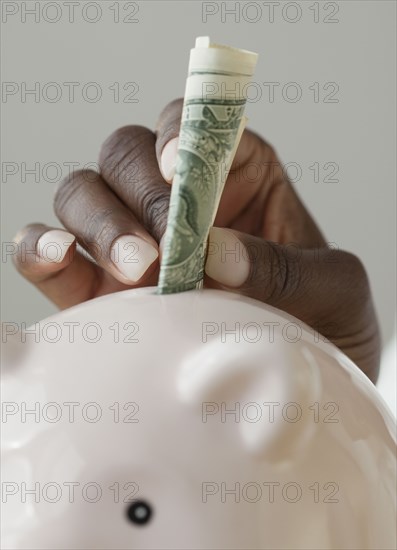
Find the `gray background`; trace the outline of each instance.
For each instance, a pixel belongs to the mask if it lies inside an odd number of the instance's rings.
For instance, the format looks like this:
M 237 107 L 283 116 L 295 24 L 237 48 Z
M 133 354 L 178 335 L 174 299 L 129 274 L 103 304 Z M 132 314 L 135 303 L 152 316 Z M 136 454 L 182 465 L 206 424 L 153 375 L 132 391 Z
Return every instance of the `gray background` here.
M 67 173 L 66 163 L 76 163 L 80 167 L 96 161 L 101 142 L 117 127 L 128 124 L 141 124 L 153 127 L 160 110 L 170 100 L 183 94 L 189 53 L 196 36 L 207 35 L 214 41 L 257 51 L 260 56 L 247 113 L 251 126 L 275 146 L 283 162 L 300 164 L 303 176 L 295 184 L 302 198 L 321 226 L 328 240 L 359 255 L 367 268 L 373 289 L 385 345 L 392 337 L 395 305 L 395 224 L 396 76 L 395 33 L 396 3 L 391 1 L 295 2 L 283 2 L 275 6 L 273 23 L 263 2 L 204 3 L 199 1 L 169 1 L 119 2 L 120 23 L 115 22 L 115 2 L 79 3 L 72 22 L 65 2 L 57 2 L 59 9 L 42 0 L 36 17 L 23 14 L 21 2 L 2 2 L 19 11 L 2 22 L 2 78 L 4 82 L 15 82 L 18 92 L 3 98 L 2 112 L 2 236 L 3 242 L 11 241 L 17 230 L 29 222 L 42 221 L 50 225 L 59 225 L 52 211 L 52 196 L 60 175 L 51 163 L 55 163 Z M 3 259 L 2 320 L 31 323 L 56 311 L 43 296 L 16 273 L 9 258 Z M 311 167 L 316 161 L 321 166 L 330 161 L 338 165 L 337 183 L 323 182 L 326 171 L 320 170 L 320 182 L 315 183 Z M 92 103 L 83 97 L 83 86 L 95 81 L 102 91 L 101 100 Z M 296 82 L 302 92 L 302 98 L 295 102 L 287 101 L 282 94 L 283 85 Z M 127 92 L 121 89 L 126 82 L 137 82 L 136 103 L 123 102 Z M 38 82 L 40 95 L 37 103 L 30 94 L 24 102 L 22 82 L 30 89 Z M 20 177 L 24 162 L 29 170 L 39 162 L 39 182 L 31 175 Z M 335 88 L 322 89 L 327 82 L 335 82 L 339 88 L 332 104 L 323 99 Z M 56 82 L 61 89 L 61 100 L 51 103 L 55 88 L 44 87 L 48 82 Z M 77 82 L 74 101 L 70 102 L 65 82 Z M 5 174 L 5 163 L 15 162 L 19 172 L 13 176 Z M 271 103 L 265 82 L 279 82 Z M 120 101 L 116 103 L 111 87 L 117 81 L 121 87 Z M 314 91 L 308 88 L 319 82 L 319 102 L 314 102 Z M 212 9 L 219 11 L 204 21 L 203 13 Z M 240 14 L 225 14 L 222 5 Z M 122 20 L 129 15 L 137 21 L 129 23 Z M 85 90 L 92 99 L 95 90 L 91 87 Z M 317 5 L 319 23 L 314 22 Z M 293 96 L 294 88 L 285 89 Z M 35 3 L 27 2 L 32 10 Z

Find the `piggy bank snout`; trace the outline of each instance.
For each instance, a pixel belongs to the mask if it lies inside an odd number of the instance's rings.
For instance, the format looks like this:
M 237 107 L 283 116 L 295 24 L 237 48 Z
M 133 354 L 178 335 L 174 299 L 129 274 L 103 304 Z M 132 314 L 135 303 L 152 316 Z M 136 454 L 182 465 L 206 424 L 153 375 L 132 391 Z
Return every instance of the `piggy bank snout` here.
M 319 367 L 311 351 L 306 345 L 298 346 L 285 343 L 269 343 L 265 346 L 242 342 L 226 345 L 220 341 L 214 341 L 202 347 L 196 355 L 186 357 L 183 363 L 178 382 L 178 389 L 181 399 L 192 406 L 201 407 L 206 421 L 210 422 L 213 415 L 222 416 L 222 422 L 226 422 L 228 416 L 233 416 L 239 430 L 242 441 L 248 452 L 258 455 L 272 462 L 287 460 L 297 456 L 313 437 L 316 425 L 311 421 L 309 407 L 320 400 L 321 390 Z

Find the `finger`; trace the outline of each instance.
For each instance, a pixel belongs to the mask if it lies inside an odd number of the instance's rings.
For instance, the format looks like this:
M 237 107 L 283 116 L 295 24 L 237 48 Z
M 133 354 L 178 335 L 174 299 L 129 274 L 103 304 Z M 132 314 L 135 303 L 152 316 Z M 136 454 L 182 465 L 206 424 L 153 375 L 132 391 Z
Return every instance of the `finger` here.
M 92 293 L 92 289 L 97 285 L 98 279 L 97 267 L 79 254 L 76 250 L 75 236 L 64 230 L 49 227 L 43 224 L 31 224 L 22 229 L 14 238 L 16 246 L 16 253 L 13 257 L 14 264 L 19 272 L 30 282 L 35 285 L 52 301 L 59 307 L 63 309 L 90 298 Z
M 298 318 L 325 336 L 348 354 L 372 379 L 376 378 L 379 361 L 379 345 L 373 345 L 379 340 L 379 336 L 367 276 L 361 263 L 353 254 L 324 247 L 316 249 L 301 249 L 294 243 L 287 245 L 278 245 L 244 233 L 226 229 L 211 228 L 205 270 L 207 277 L 207 285 L 239 293 L 272 305 Z M 358 338 L 360 346 L 356 344 Z
M 216 226 L 230 226 L 242 231 L 246 229 L 251 233 L 253 220 L 261 220 L 263 216 L 264 206 L 274 188 L 283 183 L 279 173 L 281 169 L 277 170 L 277 163 L 280 167 L 275 150 L 261 138 L 251 131 L 246 129 L 243 134 L 226 181 L 215 220 Z
M 282 168 L 272 147 L 252 131 L 245 130 L 242 136 L 230 169 L 221 198 L 216 217 L 216 224 L 220 226 L 233 226 L 236 218 L 240 230 L 248 229 L 252 224 L 253 217 L 252 213 L 253 203 L 260 213 L 272 188 L 280 184 L 282 173 Z M 168 104 L 161 113 L 156 126 L 156 156 L 163 177 L 168 183 L 172 183 L 176 167 L 176 160 L 183 103 L 183 99 L 177 99 Z M 240 217 L 243 212 L 247 212 L 247 221 Z
M 181 121 L 183 104 L 183 99 L 179 98 L 171 102 L 164 108 L 159 117 L 156 126 L 156 154 L 161 173 L 166 181 L 170 183 L 175 173 L 176 159 L 177 150 Z M 252 131 L 246 130 L 243 134 L 232 164 L 230 172 L 232 174 L 240 167 L 249 161 L 251 166 L 247 170 L 248 180 L 258 183 L 267 167 L 276 162 L 276 154 L 270 145 Z M 241 190 L 241 180 L 240 183 L 240 192 Z
M 67 229 L 77 236 L 78 241 L 89 253 L 95 261 L 117 280 L 127 285 L 144 285 L 158 268 L 158 247 L 156 242 L 106 184 L 99 174 L 91 170 L 74 172 L 71 176 L 63 180 L 55 195 L 54 207 L 57 215 Z
M 179 98 L 169 103 L 162 111 L 157 122 L 156 129 L 156 156 L 163 178 L 170 184 L 175 174 L 176 162 L 176 158 L 182 111 L 183 103 L 183 99 Z
M 166 227 L 170 193 L 170 188 L 165 183 L 159 169 L 155 153 L 155 134 L 148 129 L 140 126 L 127 126 L 116 131 L 108 138 L 102 147 L 99 161 L 101 174 L 111 188 L 126 206 L 130 209 L 146 230 L 159 243 Z
M 214 281 L 238 292 L 284 310 L 310 324 L 319 321 L 327 321 L 331 310 L 335 308 L 335 300 L 342 296 L 344 300 L 348 300 L 347 306 L 363 297 L 356 295 L 363 290 L 357 287 L 357 276 L 359 261 L 349 253 L 323 247 L 319 249 L 302 249 L 295 243 L 281 245 L 233 230 L 212 227 L 210 233 L 205 271 Z M 343 321 L 345 312 L 341 311 L 339 321 Z M 334 312 L 333 319 L 337 319 L 338 312 Z

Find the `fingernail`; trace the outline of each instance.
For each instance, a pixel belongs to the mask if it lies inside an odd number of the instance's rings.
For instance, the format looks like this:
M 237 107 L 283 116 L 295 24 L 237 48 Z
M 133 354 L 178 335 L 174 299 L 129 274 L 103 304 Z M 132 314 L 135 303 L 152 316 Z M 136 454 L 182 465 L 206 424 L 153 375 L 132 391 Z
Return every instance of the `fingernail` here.
M 70 247 L 75 240 L 75 236 L 67 231 L 59 230 L 50 230 L 43 234 L 39 239 L 36 246 L 36 249 L 38 256 L 48 262 L 55 263 L 61 263 Z
M 170 140 L 164 147 L 161 155 L 160 166 L 161 171 L 164 178 L 167 182 L 171 183 L 173 178 L 175 174 L 176 166 L 176 158 L 177 154 L 178 142 L 179 138 L 177 137 Z
M 116 240 L 112 246 L 111 251 L 111 258 L 113 263 L 122 275 L 131 282 L 138 282 L 150 266 L 158 257 L 158 252 L 156 248 L 140 237 L 133 235 L 123 235 Z
M 206 274 L 213 279 L 223 285 L 236 288 L 242 285 L 248 278 L 250 271 L 250 263 L 248 251 L 244 245 L 231 230 L 212 227 L 209 234 L 208 251 L 205 269 Z

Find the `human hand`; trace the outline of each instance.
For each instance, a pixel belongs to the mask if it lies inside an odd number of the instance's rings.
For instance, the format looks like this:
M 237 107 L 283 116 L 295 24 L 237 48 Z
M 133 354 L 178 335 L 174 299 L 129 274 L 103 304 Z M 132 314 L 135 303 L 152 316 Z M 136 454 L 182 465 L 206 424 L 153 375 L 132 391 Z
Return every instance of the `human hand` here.
M 339 347 L 375 382 L 378 374 L 380 353 L 379 331 L 366 272 L 358 258 L 350 253 L 330 248 L 313 220 L 297 196 L 271 146 L 253 132 L 246 130 L 243 135 L 221 199 L 214 226 L 210 232 L 206 269 L 205 286 L 236 292 L 265 302 L 297 317 Z M 50 228 L 42 224 L 31 224 L 17 234 L 18 253 L 15 259 L 18 270 L 62 309 L 101 295 L 129 288 L 156 285 L 159 272 L 159 244 L 166 227 L 171 182 L 175 160 L 182 105 L 181 99 L 168 104 L 160 116 L 155 134 L 148 129 L 138 126 L 128 126 L 115 131 L 103 145 L 99 158 L 100 173 L 79 170 L 63 181 L 55 194 L 55 212 L 68 232 Z M 74 237 L 95 261 L 91 261 L 77 250 Z

